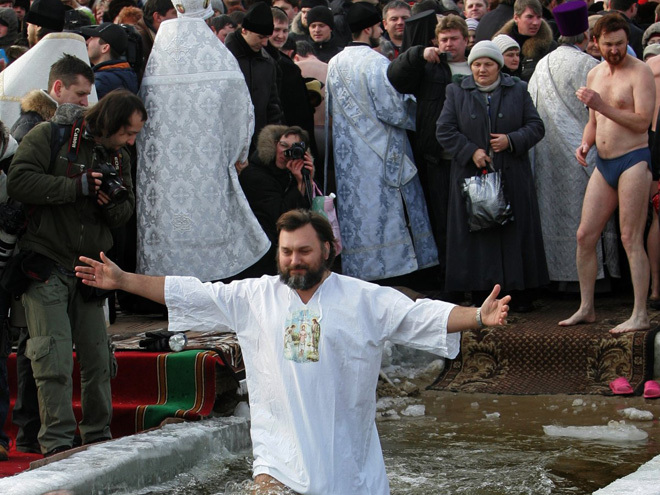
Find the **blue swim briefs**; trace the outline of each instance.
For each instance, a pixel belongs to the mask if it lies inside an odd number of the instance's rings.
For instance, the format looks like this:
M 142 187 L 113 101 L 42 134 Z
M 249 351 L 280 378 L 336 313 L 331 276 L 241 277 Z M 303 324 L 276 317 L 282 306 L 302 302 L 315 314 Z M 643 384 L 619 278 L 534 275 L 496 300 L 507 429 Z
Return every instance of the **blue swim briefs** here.
M 610 159 L 602 159 L 598 154 L 596 157 L 596 167 L 600 172 L 606 181 L 612 188 L 617 189 L 619 178 L 623 172 L 640 162 L 646 162 L 651 171 L 651 155 L 649 147 L 644 147 L 629 152 L 621 156 Z

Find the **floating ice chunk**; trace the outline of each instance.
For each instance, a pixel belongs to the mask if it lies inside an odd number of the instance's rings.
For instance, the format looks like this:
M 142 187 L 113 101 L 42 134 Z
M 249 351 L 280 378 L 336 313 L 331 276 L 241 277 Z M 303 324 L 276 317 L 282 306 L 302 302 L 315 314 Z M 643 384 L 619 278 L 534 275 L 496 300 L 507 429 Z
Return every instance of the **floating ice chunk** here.
M 649 436 L 646 432 L 639 429 L 633 425 L 626 425 L 624 420 L 620 422 L 614 421 L 610 421 L 607 426 L 573 426 L 565 427 L 553 425 L 547 425 L 543 426 L 545 434 L 549 436 L 562 437 L 568 437 L 586 440 L 602 440 L 616 442 L 638 441 L 644 440 Z
M 425 415 L 425 405 L 421 404 L 414 404 L 416 405 L 411 405 L 405 408 L 401 413 L 402 415 L 407 416 L 416 417 Z
M 389 409 L 389 410 L 381 412 L 380 414 L 380 418 L 384 420 L 396 420 L 400 419 L 400 417 L 398 413 L 393 409 Z
M 500 418 L 500 414 L 499 412 L 496 412 L 492 413 L 486 413 L 485 415 L 486 419 L 492 420 L 494 419 L 498 419 Z
M 443 371 L 445 366 L 445 360 L 443 359 L 437 359 L 433 361 L 425 368 L 424 372 L 430 374 L 437 374 Z
M 580 407 L 585 405 L 585 404 L 584 400 L 580 399 L 575 399 L 572 404 L 573 407 Z
M 478 402 L 475 402 L 471 403 L 471 408 L 476 409 L 480 408 L 479 407 L 479 403 Z
M 649 411 L 639 410 L 635 408 L 626 408 L 617 412 L 622 415 L 628 419 L 634 421 L 649 421 L 653 420 L 653 413 Z

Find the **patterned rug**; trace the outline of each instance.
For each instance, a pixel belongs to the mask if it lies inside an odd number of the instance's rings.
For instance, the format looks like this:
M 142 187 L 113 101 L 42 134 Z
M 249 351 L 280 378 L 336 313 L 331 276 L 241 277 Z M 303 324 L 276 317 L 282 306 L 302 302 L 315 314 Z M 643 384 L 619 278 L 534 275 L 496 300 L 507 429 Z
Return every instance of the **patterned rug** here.
M 196 332 L 190 331 L 185 333 L 188 341 L 185 349 L 201 349 L 212 350 L 218 353 L 221 357 L 223 362 L 234 374 L 237 379 L 244 379 L 244 364 L 239 344 L 235 333 L 227 332 Z M 140 340 L 146 339 L 144 331 L 134 335 L 112 335 L 112 340 L 115 345 L 117 350 L 141 350 L 139 344 Z M 156 330 L 166 330 L 165 326 Z M 149 331 L 155 331 L 153 328 Z
M 613 336 L 607 332 L 628 317 L 632 306 L 631 302 L 608 298 L 597 300 L 597 323 L 560 328 L 556 323 L 572 314 L 577 307 L 576 301 L 544 300 L 537 304 L 537 311 L 524 315 L 511 315 L 507 328 L 490 328 L 462 333 L 461 352 L 455 360 L 449 361 L 441 374 L 428 389 L 466 392 L 521 395 L 548 394 L 593 394 L 612 395 L 608 383 L 619 376 L 627 377 L 637 394 L 642 393 L 644 381 L 653 378 L 653 343 L 660 321 L 657 311 L 651 313 L 651 330 Z

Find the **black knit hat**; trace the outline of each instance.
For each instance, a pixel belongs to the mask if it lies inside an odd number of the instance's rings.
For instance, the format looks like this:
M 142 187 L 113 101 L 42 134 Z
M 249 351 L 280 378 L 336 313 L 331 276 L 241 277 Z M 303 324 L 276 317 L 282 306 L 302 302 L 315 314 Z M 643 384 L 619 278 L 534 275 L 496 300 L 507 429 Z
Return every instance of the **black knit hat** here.
M 331 29 L 334 29 L 334 17 L 332 12 L 329 8 L 322 6 L 318 6 L 311 9 L 307 14 L 307 25 L 311 27 L 311 23 L 318 22 L 328 25 Z
M 301 0 L 300 6 L 301 10 L 303 8 L 313 8 L 319 6 L 329 7 L 328 1 L 326 0 Z
M 247 11 L 242 23 L 242 28 L 259 34 L 268 36 L 272 35 L 274 28 L 273 18 L 270 6 L 264 2 L 258 1 Z
M 60 0 L 34 0 L 29 10 L 25 16 L 25 22 L 55 31 L 62 31 L 64 26 L 64 22 L 66 7 Z
M 371 4 L 366 2 L 357 2 L 350 6 L 346 17 L 351 33 L 356 33 L 380 23 L 382 20 L 382 16 L 378 8 Z

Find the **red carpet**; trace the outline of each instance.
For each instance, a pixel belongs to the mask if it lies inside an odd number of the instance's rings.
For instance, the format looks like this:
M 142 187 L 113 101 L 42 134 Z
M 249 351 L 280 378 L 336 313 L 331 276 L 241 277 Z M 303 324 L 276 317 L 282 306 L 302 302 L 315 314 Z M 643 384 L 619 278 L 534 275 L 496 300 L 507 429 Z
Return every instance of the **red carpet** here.
M 208 350 L 188 350 L 178 353 L 155 353 L 140 351 L 117 351 L 118 375 L 112 381 L 113 415 L 111 430 L 114 438 L 131 434 L 157 426 L 167 417 L 177 417 L 194 420 L 208 416 L 212 410 L 216 396 L 215 390 L 216 365 L 225 366 L 224 361 L 218 353 Z M 11 448 L 9 461 L 0 463 L 0 477 L 13 475 L 28 468 L 29 463 L 43 457 L 37 454 L 22 454 Z M 15 353 L 8 358 L 10 393 L 10 410 L 13 409 L 16 393 Z M 74 411 L 80 421 L 80 379 L 78 366 L 74 355 Z M 11 413 L 4 428 L 13 442 L 17 429 L 11 424 Z

